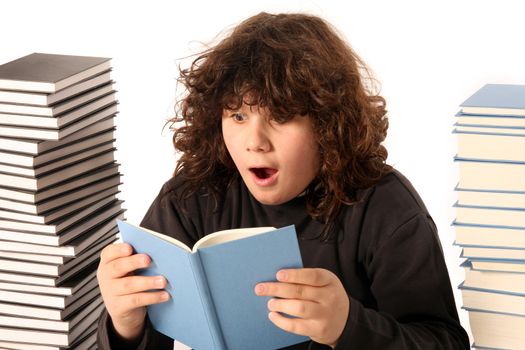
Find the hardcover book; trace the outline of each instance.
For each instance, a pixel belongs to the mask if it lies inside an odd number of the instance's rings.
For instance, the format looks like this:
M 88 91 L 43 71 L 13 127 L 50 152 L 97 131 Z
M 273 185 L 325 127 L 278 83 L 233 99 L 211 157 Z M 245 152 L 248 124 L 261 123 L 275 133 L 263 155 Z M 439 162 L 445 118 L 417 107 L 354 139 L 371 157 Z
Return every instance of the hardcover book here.
M 41 93 L 7 90 L 0 90 L 0 102 L 15 103 L 43 106 L 49 106 L 66 99 L 111 81 L 111 71 L 107 71 L 100 74 L 77 83 L 56 93 Z
M 459 202 L 468 205 L 474 205 L 507 208 L 525 208 L 525 192 L 496 191 L 482 190 L 467 190 L 457 186 L 455 189 L 457 196 Z
M 114 116 L 109 117 L 84 127 L 68 136 L 56 141 L 50 140 L 28 139 L 9 137 L 0 137 L 0 150 L 4 150 L 33 155 L 38 155 L 79 141 L 91 137 L 96 134 L 102 132 L 112 129 L 114 129 Z
M 475 161 L 458 157 L 453 158 L 459 165 L 460 180 L 458 186 L 467 190 L 479 190 L 525 192 L 525 164 L 516 162 L 492 161 L 477 160 Z
M 0 89 L 7 90 L 14 90 L 38 92 L 53 93 L 93 76 L 101 73 L 110 69 L 110 58 L 50 54 L 38 53 L 33 53 L 10 62 L 0 65 Z
M 228 349 L 232 350 L 249 348 L 253 350 L 274 349 L 306 341 L 308 338 L 283 331 L 272 323 L 268 318 L 267 302 L 271 298 L 257 296 L 253 290 L 258 282 L 275 281 L 275 275 L 281 268 L 298 268 L 303 267 L 295 230 L 293 225 L 278 229 L 266 228 L 256 228 L 221 231 L 206 236 L 197 242 L 192 249 L 175 239 L 159 233 L 118 221 L 118 225 L 123 241 L 132 245 L 137 253 L 144 253 L 150 256 L 152 262 L 149 268 L 142 271 L 144 275 L 164 275 L 168 282 L 167 291 L 171 296 L 169 302 L 148 306 L 148 315 L 154 327 L 160 332 L 196 349 Z
M 473 114 L 481 114 L 496 115 L 500 114 L 505 115 L 518 115 L 525 116 L 525 85 L 495 84 L 487 84 L 461 104 L 462 112 Z
M 520 162 L 525 163 L 525 135 L 518 135 L 510 133 L 509 134 L 501 132 L 497 133 L 477 133 L 461 132 L 454 129 L 454 133 L 457 135 L 458 145 L 458 151 L 457 156 L 464 159 L 501 161 Z
M 456 115 L 456 119 L 457 125 L 464 126 L 474 126 L 490 128 L 525 128 L 525 116 L 517 116 L 495 115 L 483 115 L 469 114 L 458 112 Z

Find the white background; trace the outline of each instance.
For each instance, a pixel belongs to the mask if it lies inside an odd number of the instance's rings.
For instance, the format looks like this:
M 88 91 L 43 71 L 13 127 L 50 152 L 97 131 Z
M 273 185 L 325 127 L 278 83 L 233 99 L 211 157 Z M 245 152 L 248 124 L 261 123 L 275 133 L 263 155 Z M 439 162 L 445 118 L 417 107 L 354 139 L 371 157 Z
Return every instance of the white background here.
M 33 52 L 112 57 L 119 102 L 117 157 L 124 175 L 121 198 L 126 201 L 127 219 L 138 224 L 151 201 L 174 170 L 175 157 L 169 132 L 162 129 L 166 120 L 172 114 L 178 64 L 188 62 L 182 58 L 202 49 L 201 43 L 209 42 L 221 31 L 258 12 L 306 12 L 322 16 L 338 28 L 355 50 L 368 64 L 382 84 L 381 94 L 386 98 L 390 121 L 390 127 L 386 144 L 389 151 L 388 162 L 395 166 L 409 178 L 421 195 L 438 226 L 462 323 L 468 330 L 468 316 L 461 308 L 461 296 L 456 287 L 463 279 L 463 273 L 459 267 L 459 248 L 453 246 L 454 232 L 450 225 L 454 217 L 452 206 L 455 200 L 453 189 L 457 180 L 457 169 L 452 159 L 456 151 L 455 139 L 451 133 L 457 106 L 485 83 L 525 83 L 525 6 L 519 1 L 308 1 L 153 1 L 145 2 L 121 1 L 13 1 L 0 2 L 0 64 Z

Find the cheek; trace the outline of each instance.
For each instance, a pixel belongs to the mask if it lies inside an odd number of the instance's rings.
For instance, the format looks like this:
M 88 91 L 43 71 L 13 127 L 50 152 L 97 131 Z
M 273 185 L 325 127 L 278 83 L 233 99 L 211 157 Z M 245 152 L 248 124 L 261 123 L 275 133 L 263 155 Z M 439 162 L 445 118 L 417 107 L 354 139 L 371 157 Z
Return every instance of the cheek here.
M 227 133 L 223 133 L 224 142 L 225 148 L 235 164 L 237 164 L 238 158 L 238 147 L 236 147 L 236 143 L 235 138 L 231 137 L 233 136 L 228 136 Z

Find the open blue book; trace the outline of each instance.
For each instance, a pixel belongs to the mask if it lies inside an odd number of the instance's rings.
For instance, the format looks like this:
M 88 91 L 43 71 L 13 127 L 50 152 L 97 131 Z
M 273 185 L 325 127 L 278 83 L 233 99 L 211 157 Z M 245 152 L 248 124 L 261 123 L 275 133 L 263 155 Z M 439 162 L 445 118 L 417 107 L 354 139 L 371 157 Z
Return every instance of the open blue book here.
M 152 262 L 147 269 L 141 270 L 140 274 L 149 276 L 164 275 L 168 282 L 166 290 L 171 296 L 169 302 L 148 306 L 148 316 L 155 329 L 164 334 L 197 350 L 206 349 L 250 349 L 257 350 L 279 348 L 306 341 L 308 337 L 300 336 L 286 332 L 275 326 L 268 318 L 267 304 L 269 297 L 256 296 L 254 289 L 258 282 L 275 281 L 275 273 L 282 268 L 299 268 L 303 267 L 294 225 L 278 229 L 266 227 L 219 231 L 206 236 L 197 242 L 192 249 L 174 238 L 121 221 L 117 221 L 123 241 L 132 245 L 137 253 L 144 253 L 150 256 Z

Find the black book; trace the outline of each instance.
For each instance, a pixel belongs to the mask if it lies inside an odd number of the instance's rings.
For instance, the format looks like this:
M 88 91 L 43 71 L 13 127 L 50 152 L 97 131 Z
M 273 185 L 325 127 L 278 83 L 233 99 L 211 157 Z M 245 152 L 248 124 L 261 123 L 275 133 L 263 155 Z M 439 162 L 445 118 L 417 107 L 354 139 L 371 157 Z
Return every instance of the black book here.
M 36 140 L 52 140 L 57 141 L 92 124 L 100 121 L 106 118 L 117 114 L 117 103 L 115 102 L 109 104 L 104 106 L 99 109 L 80 118 L 69 124 L 65 125 L 59 129 L 38 128 L 14 125 L 0 125 L 0 136 L 11 138 L 24 138 Z M 113 100 L 115 96 L 109 95 L 109 100 Z M 47 118 L 50 120 L 58 120 L 54 118 Z
M 88 197 L 81 198 L 73 203 L 69 203 L 49 211 L 38 214 L 32 214 L 4 209 L 0 206 L 0 220 L 13 220 L 31 223 L 45 224 L 54 222 L 61 219 L 78 210 L 105 200 L 111 195 L 115 200 L 118 193 L 119 193 L 118 188 L 110 188 L 102 191 L 91 193 Z
M 57 169 L 36 178 L 35 177 L 14 175 L 5 173 L 0 173 L 0 186 L 22 189 L 33 191 L 41 190 L 59 183 L 66 180 L 80 175 L 102 166 L 110 164 L 114 162 L 114 150 L 108 151 Z
M 114 235 L 118 233 L 118 229 L 115 222 L 107 220 L 94 227 L 88 231 L 67 243 L 63 245 L 58 245 L 56 241 L 58 241 L 57 237 L 39 234 L 27 234 L 23 237 L 17 237 L 17 232 L 13 233 L 12 238 L 18 239 L 18 241 L 7 240 L 8 237 L 2 236 L 0 243 L 4 254 L 12 253 L 13 254 L 48 254 L 52 256 L 60 257 L 64 259 L 77 256 L 89 248 L 93 244 L 97 244 L 102 241 L 110 241 Z M 33 283 L 28 280 L 23 278 L 19 279 L 15 279 L 12 277 L 0 276 L 0 280 L 7 280 L 22 283 Z M 45 244 L 50 242 L 52 245 Z
M 37 166 L 21 166 L 3 163 L 4 158 L 0 164 L 0 173 L 10 174 L 24 176 L 34 178 L 39 178 L 57 170 L 64 168 L 75 163 L 80 162 L 115 149 L 113 144 L 113 140 L 107 142 L 89 147 L 82 148 L 81 150 L 59 157 L 54 158 L 50 161 L 44 164 Z
M 103 72 L 109 70 L 111 66 L 109 58 L 78 56 L 37 53 L 34 53 L 1 65 L 0 66 L 0 89 L 7 90 L 17 90 L 50 93 L 54 93 L 67 87 L 93 76 Z
M 108 84 L 86 91 L 81 94 L 62 101 L 51 106 L 38 106 L 14 103 L 6 103 L 0 102 L 0 115 L 2 124 L 10 124 L 17 125 L 19 124 L 18 119 L 23 123 L 25 115 L 32 116 L 40 116 L 40 120 L 35 118 L 36 121 L 41 120 L 46 120 L 41 117 L 57 117 L 79 106 L 86 104 L 112 92 L 114 92 L 112 83 L 108 83 Z M 45 125 L 33 124 L 28 121 L 23 125 L 47 127 Z
M 96 284 L 96 269 L 88 268 L 73 277 L 59 287 L 53 286 L 46 286 L 3 281 L 0 281 L 0 290 L 11 291 L 25 292 L 59 296 L 70 296 L 77 292 L 84 286 L 94 280 Z
M 0 316 L 0 326 L 4 326 L 16 328 L 26 328 L 37 329 L 61 332 L 70 332 L 75 326 L 88 317 L 97 317 L 101 312 L 104 304 L 100 298 L 96 298 L 86 305 L 86 307 L 78 311 L 73 315 L 69 316 L 67 320 L 62 321 L 39 319 L 10 315 Z
M 50 187 L 36 191 L 25 190 L 5 187 L 0 187 L 0 198 L 28 203 L 32 204 L 41 202 L 51 198 L 79 188 L 95 182 L 118 174 L 119 163 L 112 163 L 107 165 L 97 168 L 73 178 L 62 181 Z
M 113 129 L 115 125 L 113 116 L 103 119 L 87 126 L 57 141 L 51 140 L 27 139 L 23 138 L 7 137 L 0 137 L 0 150 L 11 151 L 21 154 L 36 155 L 77 142 L 91 136 L 109 129 Z
M 0 213 L 2 210 L 37 215 L 39 215 L 50 212 L 61 207 L 69 205 L 73 206 L 80 202 L 86 202 L 88 198 L 105 191 L 112 190 L 118 191 L 118 186 L 122 184 L 120 180 L 120 175 L 115 175 L 110 177 L 97 181 L 61 194 L 37 203 L 28 203 L 7 199 L 0 198 Z
M 115 141 L 114 134 L 114 128 L 84 138 L 76 140 L 75 142 L 71 142 L 41 153 L 37 155 L 8 151 L 0 151 L 0 163 L 7 164 L 12 166 L 27 167 L 31 167 L 36 168 L 53 162 L 59 159 L 102 144 L 111 141 Z
M 107 71 L 100 74 L 77 83 L 57 92 L 52 94 L 48 93 L 39 93 L 8 90 L 0 90 L 0 102 L 25 104 L 37 106 L 50 106 L 94 88 L 106 84 L 111 81 L 111 71 Z

